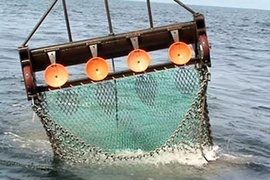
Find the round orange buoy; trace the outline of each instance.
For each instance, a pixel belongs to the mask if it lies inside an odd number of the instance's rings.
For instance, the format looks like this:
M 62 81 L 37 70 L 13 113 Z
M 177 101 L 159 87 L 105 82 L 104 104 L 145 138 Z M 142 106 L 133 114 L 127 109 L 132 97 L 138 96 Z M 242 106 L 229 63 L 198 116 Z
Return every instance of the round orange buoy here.
M 175 64 L 179 65 L 183 65 L 187 63 L 190 59 L 192 54 L 192 52 L 189 46 L 183 42 L 175 42 L 169 47 L 168 52 L 169 59 Z
M 86 63 L 85 68 L 86 75 L 91 79 L 95 81 L 99 81 L 104 79 L 109 73 L 109 66 L 107 62 L 103 58 L 99 57 L 93 57 Z
M 47 84 L 52 87 L 60 87 L 66 83 L 68 79 L 68 72 L 66 68 L 62 65 L 57 63 L 55 63 L 50 65 L 45 69 L 44 74 L 44 79 Z
M 151 59 L 149 54 L 145 51 L 141 49 L 136 49 L 132 51 L 131 51 L 128 56 L 126 61 L 129 68 L 130 69 L 135 72 L 142 72 L 146 70 L 150 63 L 150 61 Z

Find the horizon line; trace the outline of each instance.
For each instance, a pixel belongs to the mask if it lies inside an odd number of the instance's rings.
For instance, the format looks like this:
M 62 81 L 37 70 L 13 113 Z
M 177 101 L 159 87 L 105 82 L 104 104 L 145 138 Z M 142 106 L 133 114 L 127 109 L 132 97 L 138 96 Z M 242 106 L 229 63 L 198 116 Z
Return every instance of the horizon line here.
M 192 6 L 199 6 L 212 7 L 227 8 L 245 9 L 256 10 L 261 10 L 270 11 L 270 6 L 269 8 L 257 7 L 246 7 L 232 6 L 228 6 L 224 5 L 226 6 L 218 5 L 214 5 L 198 4 L 192 4 L 184 3 L 184 4 Z M 170 2 L 166 1 L 168 2 L 152 1 L 152 3 L 159 3 L 172 4 L 175 2 Z M 123 0 L 126 1 L 131 1 L 142 2 L 146 0 Z

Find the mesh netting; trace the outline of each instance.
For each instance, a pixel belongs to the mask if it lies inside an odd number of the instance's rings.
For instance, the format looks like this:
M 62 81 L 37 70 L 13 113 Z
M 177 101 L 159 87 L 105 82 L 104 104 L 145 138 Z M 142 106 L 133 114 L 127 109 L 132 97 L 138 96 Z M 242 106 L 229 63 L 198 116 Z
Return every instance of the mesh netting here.
M 170 150 L 175 147 L 188 151 L 192 151 L 207 146 L 212 146 L 212 140 L 206 103 L 207 73 L 206 69 L 197 69 L 194 67 L 177 68 L 166 69 L 149 73 L 114 79 L 93 84 L 89 84 L 62 89 L 55 90 L 41 93 L 35 100 L 33 108 L 40 118 L 49 137 L 55 154 L 61 158 L 76 161 L 93 161 L 111 159 L 131 159 L 151 156 L 162 151 Z M 135 155 L 123 155 L 121 152 L 126 150 L 131 151 L 141 150 L 142 153 Z

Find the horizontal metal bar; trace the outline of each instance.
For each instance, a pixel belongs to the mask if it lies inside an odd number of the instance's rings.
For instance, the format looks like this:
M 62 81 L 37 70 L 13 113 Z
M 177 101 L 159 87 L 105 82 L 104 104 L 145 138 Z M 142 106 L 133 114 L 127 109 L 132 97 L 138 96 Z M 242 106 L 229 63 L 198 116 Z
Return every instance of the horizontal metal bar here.
M 174 41 L 171 35 L 170 30 L 178 30 L 179 34 L 180 40 L 188 44 L 192 44 L 197 43 L 196 27 L 193 21 L 189 22 L 177 24 L 150 29 L 137 31 L 115 35 L 113 36 L 109 36 L 71 43 L 46 47 L 30 50 L 31 56 L 31 60 L 34 73 L 35 72 L 44 70 L 50 63 L 46 52 L 54 50 L 57 50 L 57 54 L 56 59 L 57 63 L 61 63 L 65 66 L 75 65 L 85 63 L 92 57 L 92 55 L 89 49 L 89 45 L 97 44 L 98 48 L 98 56 L 99 56 L 105 59 L 109 59 L 124 56 L 134 49 L 130 40 L 130 37 L 138 37 L 139 44 L 139 48 L 143 49 L 146 51 L 151 51 L 168 48 Z
M 177 67 L 181 67 L 183 66 L 176 65 L 170 62 L 167 63 L 166 63 L 155 65 L 149 66 L 145 72 L 135 73 L 133 71 L 129 70 L 122 71 L 110 73 L 104 80 L 111 80 L 119 78 L 122 78 L 130 76 L 142 74 L 152 72 L 157 71 L 174 68 Z M 69 81 L 64 85 L 60 88 L 66 88 L 76 86 L 78 86 L 91 83 L 96 83 L 94 82 L 88 78 L 82 78 L 84 79 L 79 79 L 71 81 Z M 36 88 L 37 92 L 42 92 L 56 89 L 60 89 L 58 88 L 54 88 L 47 86 L 39 86 Z M 190 65 L 194 64 L 201 63 L 201 59 L 196 58 L 192 58 L 186 65 Z

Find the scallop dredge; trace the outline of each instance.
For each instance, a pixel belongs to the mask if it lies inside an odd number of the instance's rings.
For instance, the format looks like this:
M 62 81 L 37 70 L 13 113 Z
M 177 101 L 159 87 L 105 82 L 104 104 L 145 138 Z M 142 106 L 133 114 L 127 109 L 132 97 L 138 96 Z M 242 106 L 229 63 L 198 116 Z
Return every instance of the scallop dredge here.
M 29 41 L 54 7 L 58 0 L 54 0 L 43 16 L 23 43 L 18 49 L 27 98 L 32 104 L 32 108 L 41 121 L 51 144 L 52 149 L 56 158 L 77 163 L 89 163 L 125 160 L 125 161 L 156 157 L 165 153 L 176 153 L 180 152 L 197 153 L 207 160 L 205 156 L 205 150 L 213 148 L 207 104 L 207 86 L 210 79 L 210 50 L 206 30 L 205 20 L 203 15 L 194 11 L 178 0 L 174 0 L 174 4 L 187 11 L 192 15 L 192 21 L 175 23 L 154 28 L 153 24 L 150 0 L 146 0 L 147 11 L 150 27 L 120 34 L 114 34 L 108 1 L 104 0 L 109 30 L 109 35 L 73 42 L 67 7 L 65 0 L 62 3 L 69 42 L 32 49 L 27 46 Z M 85 77 L 70 80 L 69 67 L 79 66 L 84 73 Z M 149 52 L 154 53 L 160 50 L 168 54 L 168 59 L 161 63 L 151 58 Z M 115 58 L 122 58 L 126 60 L 120 65 L 127 68 L 124 70 L 117 67 Z M 37 81 L 37 73 L 42 73 L 43 83 Z

